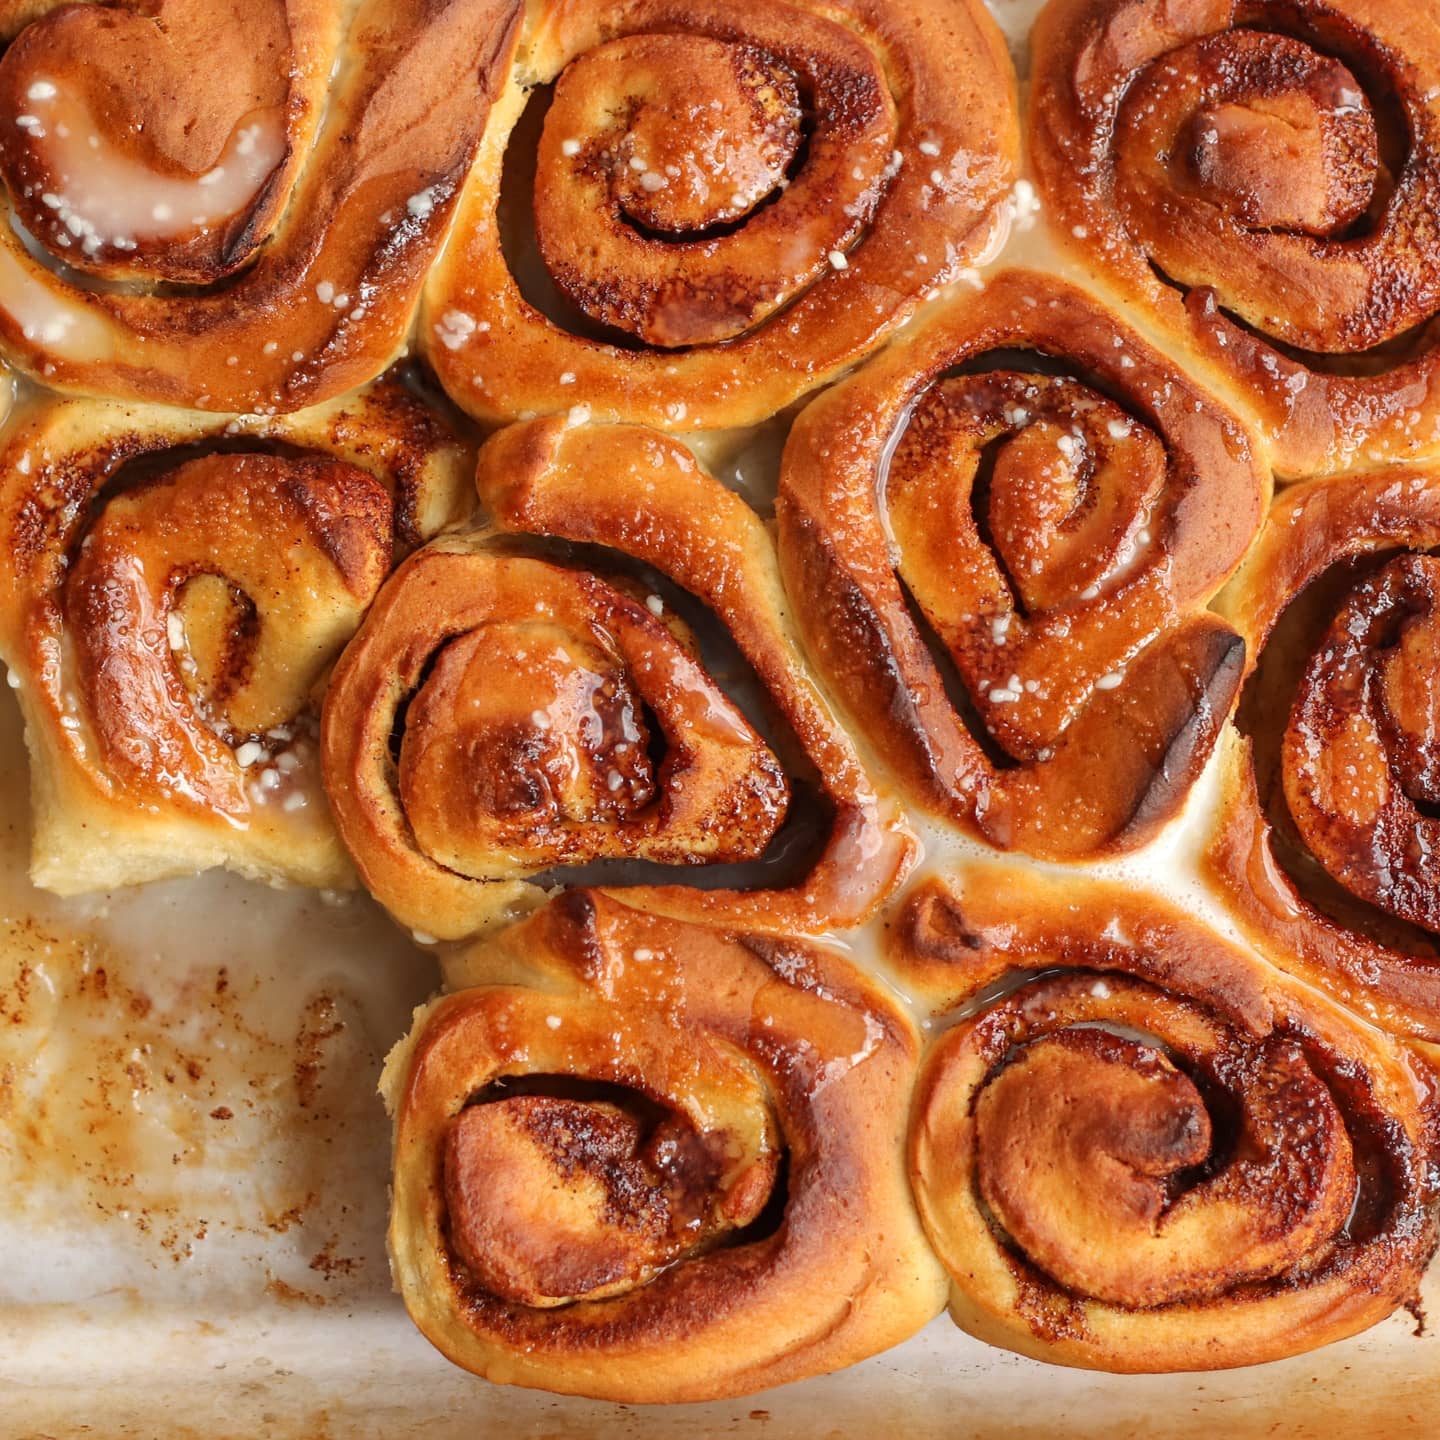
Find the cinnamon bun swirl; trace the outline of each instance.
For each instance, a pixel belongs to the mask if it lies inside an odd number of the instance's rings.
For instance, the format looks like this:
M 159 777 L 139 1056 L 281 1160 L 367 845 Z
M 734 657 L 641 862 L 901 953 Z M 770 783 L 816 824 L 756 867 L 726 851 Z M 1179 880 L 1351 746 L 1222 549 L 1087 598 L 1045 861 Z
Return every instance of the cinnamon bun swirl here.
M 1394 470 L 1296 487 L 1280 497 L 1260 542 L 1221 603 L 1252 646 L 1253 668 L 1225 750 L 1224 798 L 1206 866 L 1240 921 L 1267 955 L 1393 1031 L 1440 1039 L 1440 883 L 1429 851 L 1436 841 L 1434 745 L 1436 545 L 1440 545 L 1440 479 L 1424 471 Z
M 493 1380 L 634 1403 L 694 1400 L 740 1394 L 832 1369 L 898 1342 L 940 1311 L 944 1279 L 925 1245 L 905 1183 L 902 1142 L 917 1041 L 908 1023 L 873 984 L 828 948 L 649 915 L 602 894 L 573 891 L 469 954 L 463 988 L 419 1012 L 412 1036 L 391 1055 L 382 1084 L 395 1118 L 394 1199 L 389 1239 L 396 1282 L 420 1330 L 453 1361 Z
M 1126 1372 L 1210 1369 L 1252 1364 L 1298 1353 L 1364 1329 L 1414 1298 L 1436 1244 L 1437 1110 L 1433 1071 L 1405 1048 L 1243 953 L 1169 905 L 1114 885 L 1085 885 L 979 868 L 918 890 L 899 925 L 893 959 L 952 1018 L 924 1062 L 911 1138 L 911 1170 L 925 1227 L 952 1279 L 951 1313 L 960 1325 L 990 1342 L 1052 1362 Z
M 1391 0 L 1052 0 L 1036 24 L 1029 129 L 1034 166 L 1057 235 L 1119 289 L 1183 338 L 1260 419 L 1280 472 L 1298 476 L 1380 461 L 1426 457 L 1440 451 L 1440 360 L 1433 321 L 1440 306 L 1440 248 L 1434 200 L 1440 173 L 1440 37 L 1428 8 Z
M 376 377 L 402 350 L 426 271 L 435 257 L 480 135 L 520 11 L 518 0 L 368 0 L 354 7 L 311 0 L 160 0 L 148 5 L 11 4 L 0 11 L 0 169 L 12 215 L 0 229 L 0 349 L 19 366 L 56 388 L 226 412 L 286 412 L 325 401 Z
M 752 424 L 781 409 L 878 345 L 926 296 L 989 247 L 1001 223 L 1000 204 L 1015 172 L 1017 144 L 1013 75 L 995 24 L 975 0 L 784 0 L 759 6 L 730 0 L 548 0 L 531 7 L 506 88 L 497 101 L 458 214 L 455 237 L 428 283 L 422 337 L 439 379 L 460 406 L 486 421 L 503 422 L 588 404 L 596 418 L 685 430 Z M 521 193 L 533 159 L 533 203 Z
M 425 936 L 455 940 L 504 921 L 541 901 L 540 879 L 589 862 L 630 859 L 671 867 L 626 888 L 632 898 L 675 914 L 717 915 L 752 928 L 815 931 L 862 922 L 908 871 L 915 845 L 897 806 L 875 786 L 797 653 L 772 544 L 758 515 L 698 465 L 684 445 L 656 431 L 556 419 L 510 427 L 482 447 L 478 475 L 492 528 L 443 538 L 412 557 L 387 585 L 341 661 L 326 697 L 322 738 L 326 783 L 342 836 L 369 890 L 403 923 Z M 674 868 L 773 858 L 787 877 L 778 885 L 742 890 L 684 885 Z M 677 606 L 722 632 L 726 672 L 757 683 L 763 703 L 752 719 L 726 695 Z M 826 818 L 829 833 L 801 849 L 798 877 L 793 831 L 783 832 L 794 775 Z
M 1007 271 L 972 299 L 951 306 L 803 411 L 786 446 L 777 511 L 783 571 L 812 656 L 916 802 L 1000 848 L 1068 859 L 1141 844 L 1178 809 L 1214 743 L 1239 681 L 1244 645 L 1228 626 L 1204 608 L 1252 541 L 1268 497 L 1268 481 L 1244 429 L 1207 393 L 1084 293 L 1039 274 Z
M 0 648 L 25 715 L 34 804 L 32 873 L 36 883 L 63 894 L 225 866 L 262 878 L 336 887 L 354 882 L 318 780 L 318 692 L 396 556 L 470 510 L 466 451 L 416 400 L 387 382 L 351 399 L 283 418 L 233 421 L 138 405 L 40 401 L 15 416 L 0 454 Z

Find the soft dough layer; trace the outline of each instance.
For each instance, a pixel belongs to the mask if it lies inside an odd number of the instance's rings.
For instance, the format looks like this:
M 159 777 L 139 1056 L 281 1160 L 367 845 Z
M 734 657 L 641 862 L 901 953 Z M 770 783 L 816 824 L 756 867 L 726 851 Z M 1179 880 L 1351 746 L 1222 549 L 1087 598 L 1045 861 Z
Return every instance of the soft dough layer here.
M 1260 523 L 1270 486 L 1247 431 L 1209 394 L 1085 292 L 1031 271 L 1004 271 L 979 294 L 937 313 L 801 412 L 785 450 L 777 512 L 782 569 L 812 654 L 856 721 L 916 803 L 1002 849 L 1066 859 L 1139 846 L 1177 812 L 1215 742 L 1241 676 L 1243 644 L 1205 605 L 1242 558 Z
M 800 655 L 771 540 L 754 510 L 702 469 L 682 443 L 655 430 L 552 419 L 511 426 L 481 448 L 477 484 L 492 518 L 491 529 L 443 536 L 409 559 L 388 583 L 337 670 L 325 704 L 322 737 L 326 781 L 343 838 L 368 887 L 403 924 L 439 939 L 463 939 L 536 906 L 544 893 L 528 878 L 590 861 L 639 858 L 676 868 L 633 890 L 665 911 L 785 933 L 812 933 L 863 922 L 902 879 L 914 859 L 915 842 L 892 797 L 876 787 Z M 712 674 L 690 628 L 636 574 L 637 561 L 675 584 L 723 629 L 736 655 L 723 661 L 732 684 L 748 665 L 777 718 L 791 763 L 813 769 L 825 834 L 807 871 L 794 883 L 766 884 L 766 870 L 745 889 L 687 886 L 682 866 L 762 859 L 784 821 L 791 790 L 776 754 Z
M 425 274 L 439 250 L 518 22 L 519 0 L 361 0 L 159 0 L 147 5 L 7 6 L 0 23 L 7 45 L 0 67 L 0 176 L 35 250 L 10 223 L 0 228 L 0 350 L 24 370 L 61 389 L 203 409 L 274 414 L 319 404 L 375 378 L 403 349 Z

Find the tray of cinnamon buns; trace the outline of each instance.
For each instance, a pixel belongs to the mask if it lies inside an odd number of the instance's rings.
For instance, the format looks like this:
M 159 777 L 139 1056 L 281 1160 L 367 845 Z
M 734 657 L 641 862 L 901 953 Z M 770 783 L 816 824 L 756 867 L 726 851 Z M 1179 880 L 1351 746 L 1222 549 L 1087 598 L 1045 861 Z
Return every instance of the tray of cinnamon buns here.
M 1431 1434 L 1440 1422 L 1440 1351 L 1426 1321 L 1440 1288 L 1440 18 L 1406 0 L 12 0 L 0 16 L 0 616 L 0 1244 L 0 1438 L 775 1433 L 1051 1434 L 1315 1432 Z

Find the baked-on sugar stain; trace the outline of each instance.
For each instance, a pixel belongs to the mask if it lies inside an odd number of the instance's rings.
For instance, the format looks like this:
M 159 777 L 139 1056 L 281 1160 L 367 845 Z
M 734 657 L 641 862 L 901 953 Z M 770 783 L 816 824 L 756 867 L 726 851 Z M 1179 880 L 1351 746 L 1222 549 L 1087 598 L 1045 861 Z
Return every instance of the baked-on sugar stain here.
M 371 1148 L 344 1139 L 370 1108 L 377 1056 L 351 1027 L 353 1000 L 300 982 L 299 1005 L 280 993 L 288 987 L 249 962 L 207 963 L 202 950 L 156 956 L 141 944 L 101 937 L 92 925 L 37 919 L 0 922 L 0 1171 L 12 1222 L 23 1227 L 57 1225 L 83 1239 L 92 1262 L 76 1281 L 12 1265 L 6 1293 L 45 1296 L 78 1284 L 83 1295 L 129 1285 L 156 1299 L 189 1293 L 197 1279 L 247 1294 L 264 1280 L 264 1265 L 292 1289 L 342 1297 L 373 1283 L 381 1260 L 376 1232 L 384 1187 L 371 1194 L 344 1181 L 355 1160 L 335 1160 L 338 1141 L 347 1157 Z

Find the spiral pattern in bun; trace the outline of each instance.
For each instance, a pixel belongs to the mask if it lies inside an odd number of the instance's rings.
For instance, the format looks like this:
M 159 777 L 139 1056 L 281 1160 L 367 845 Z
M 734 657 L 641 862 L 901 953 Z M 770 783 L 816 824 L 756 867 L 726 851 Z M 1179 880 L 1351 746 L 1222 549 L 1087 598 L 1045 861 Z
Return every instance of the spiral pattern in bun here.
M 507 90 L 498 100 L 457 218 L 456 236 L 428 286 L 422 338 L 441 382 L 461 407 L 490 422 L 566 410 L 580 397 L 598 419 L 634 421 L 676 431 L 751 424 L 779 410 L 873 348 L 931 291 L 984 251 L 998 232 L 1000 203 L 1014 173 L 1017 145 L 1012 74 L 994 23 L 975 0 L 847 0 L 831 6 L 796 0 L 759 6 L 732 0 L 551 0 L 532 7 Z M 522 192 L 533 155 L 533 200 Z M 539 274 L 519 262 L 538 252 Z
M 740 891 L 682 885 L 673 870 L 640 879 L 629 891 L 673 913 L 727 916 L 754 928 L 815 931 L 862 921 L 900 880 L 912 861 L 913 842 L 894 805 L 877 792 L 796 651 L 771 541 L 757 515 L 701 467 L 681 443 L 655 431 L 548 419 L 512 427 L 488 441 L 480 456 L 479 489 L 492 515 L 492 530 L 443 538 L 411 558 L 385 588 L 338 668 L 326 701 L 323 738 L 326 780 L 341 832 L 369 889 L 404 925 L 439 939 L 459 939 L 535 906 L 543 892 L 530 878 L 594 861 L 643 860 L 670 867 L 765 860 L 779 883 Z M 824 839 L 783 830 L 791 794 L 792 765 L 808 787 L 806 810 L 827 816 Z M 709 663 L 743 683 L 752 676 L 763 700 L 752 719 L 727 695 Z M 718 658 L 708 661 L 677 604 L 724 642 Z
M 1206 866 L 1249 933 L 1278 963 L 1321 985 L 1390 1029 L 1440 1039 L 1440 882 L 1430 850 L 1440 839 L 1431 810 L 1438 797 L 1435 752 L 1436 545 L 1440 543 L 1440 480 L 1427 472 L 1393 470 L 1295 487 L 1281 496 L 1259 544 L 1222 600 L 1225 609 L 1250 642 L 1254 666 L 1225 749 L 1224 809 Z
M 903 1176 L 904 1119 L 917 1042 L 909 1025 L 875 986 L 825 947 L 699 926 L 635 910 L 606 895 L 575 890 L 463 957 L 462 987 L 419 1014 L 412 1036 L 391 1055 L 383 1085 L 395 1118 L 394 1204 L 389 1238 L 396 1281 L 419 1328 L 452 1360 L 493 1380 L 632 1402 L 696 1400 L 743 1393 L 832 1369 L 900 1341 L 940 1311 L 944 1280 L 925 1246 Z
M 318 699 L 328 673 L 397 555 L 468 510 L 465 451 L 415 399 L 388 382 L 358 396 L 282 419 L 231 422 L 136 405 L 40 401 L 15 417 L 0 458 L 0 648 L 26 717 L 35 810 L 32 872 L 37 883 L 66 894 L 225 865 L 259 877 L 330 886 L 354 883 L 318 781 Z
M 1375 1031 L 1239 951 L 1170 906 L 1112 885 L 1082 885 L 981 869 L 918 891 L 897 931 L 896 964 L 958 1018 L 938 1039 L 923 1067 L 911 1145 L 912 1174 L 925 1227 L 953 1280 L 951 1312 L 959 1325 L 992 1342 L 1052 1362 L 1126 1372 L 1227 1368 L 1293 1355 L 1367 1328 L 1414 1298 L 1437 1241 L 1434 1207 L 1439 1113 L 1425 1063 Z
M 517 0 L 365 0 L 356 7 L 311 0 L 159 0 L 148 6 L 70 5 L 9 7 L 0 25 L 8 44 L 0 67 L 0 169 L 16 224 L 0 227 L 0 346 L 19 366 L 62 389 L 212 410 L 276 414 L 323 402 L 377 376 L 402 349 L 426 271 L 434 259 L 476 147 L 519 16 Z
M 1440 178 L 1440 40 L 1426 8 L 1385 0 L 1293 0 L 1281 5 L 1243 0 L 1053 0 L 1035 27 L 1030 136 L 1037 177 L 1057 233 L 1128 298 L 1136 297 L 1190 342 L 1260 416 L 1279 471 L 1298 476 L 1391 458 L 1415 458 L 1440 451 L 1433 317 L 1440 308 L 1440 247 L 1432 199 Z
M 1243 648 L 1237 636 L 1203 606 L 1239 561 L 1260 521 L 1269 486 L 1244 432 L 1212 398 L 1086 295 L 1040 275 L 1007 271 L 973 299 L 952 306 L 805 409 L 786 447 L 777 512 L 784 574 L 816 662 L 919 803 L 1000 847 L 1060 859 L 1136 846 L 1178 809 L 1213 744 L 1240 677 Z

